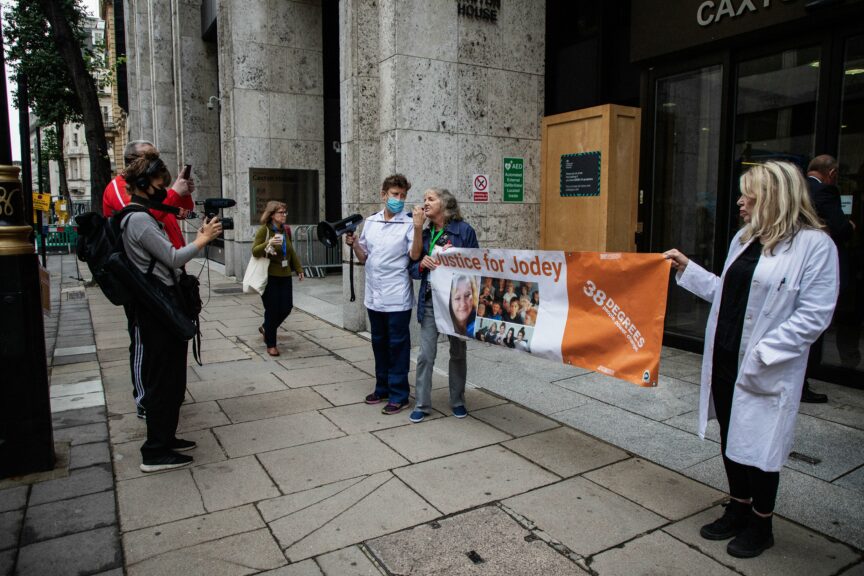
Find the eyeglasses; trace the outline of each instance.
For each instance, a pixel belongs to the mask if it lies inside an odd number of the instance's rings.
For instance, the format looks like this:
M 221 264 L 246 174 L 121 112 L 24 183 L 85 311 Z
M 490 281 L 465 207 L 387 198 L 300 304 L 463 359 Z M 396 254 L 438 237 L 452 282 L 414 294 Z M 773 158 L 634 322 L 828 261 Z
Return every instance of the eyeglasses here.
M 274 212 L 276 214 L 287 214 L 287 211 L 283 210 Z

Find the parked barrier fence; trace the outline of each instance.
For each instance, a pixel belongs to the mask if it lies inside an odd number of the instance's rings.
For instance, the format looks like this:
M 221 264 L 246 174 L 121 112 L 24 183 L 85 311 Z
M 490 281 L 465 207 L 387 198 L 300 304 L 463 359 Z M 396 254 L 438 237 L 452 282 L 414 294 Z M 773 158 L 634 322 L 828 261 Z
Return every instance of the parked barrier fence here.
M 46 244 L 46 250 L 53 252 L 64 250 L 69 254 L 76 250 L 78 237 L 77 230 L 74 226 L 43 226 L 42 234 L 36 234 L 36 247 L 41 246 L 41 237 L 44 233 Z
M 304 268 L 304 275 L 310 277 L 325 277 L 327 269 L 342 269 L 340 246 L 327 247 L 317 239 L 317 225 L 299 225 L 292 228 L 293 240 L 295 250 Z

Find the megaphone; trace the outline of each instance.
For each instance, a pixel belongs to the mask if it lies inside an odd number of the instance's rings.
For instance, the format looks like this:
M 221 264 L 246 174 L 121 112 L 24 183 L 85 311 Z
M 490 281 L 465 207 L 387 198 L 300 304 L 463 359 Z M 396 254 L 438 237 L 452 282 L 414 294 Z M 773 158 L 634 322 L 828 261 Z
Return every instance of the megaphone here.
M 338 243 L 338 238 L 342 235 L 348 233 L 353 233 L 363 220 L 363 217 L 359 214 L 353 214 L 334 223 L 322 221 L 317 225 L 317 238 L 324 244 L 329 247 L 335 247 Z

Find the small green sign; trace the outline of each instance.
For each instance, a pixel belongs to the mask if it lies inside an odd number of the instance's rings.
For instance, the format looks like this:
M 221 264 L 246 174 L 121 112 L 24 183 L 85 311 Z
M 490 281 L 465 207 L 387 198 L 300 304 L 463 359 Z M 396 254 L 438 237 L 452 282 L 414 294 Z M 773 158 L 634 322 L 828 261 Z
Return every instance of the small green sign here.
M 524 202 L 524 158 L 511 158 L 505 157 L 503 160 L 503 200 L 506 202 Z

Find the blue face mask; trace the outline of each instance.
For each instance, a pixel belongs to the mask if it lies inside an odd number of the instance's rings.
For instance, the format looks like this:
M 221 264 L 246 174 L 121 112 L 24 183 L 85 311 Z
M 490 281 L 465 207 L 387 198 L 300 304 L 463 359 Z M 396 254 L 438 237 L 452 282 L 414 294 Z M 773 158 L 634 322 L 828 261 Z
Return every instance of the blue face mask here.
M 404 200 L 398 200 L 391 197 L 387 199 L 386 206 L 388 211 L 395 215 L 401 213 L 404 209 L 405 204 Z

